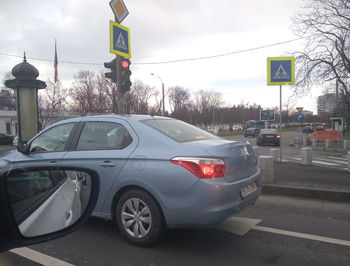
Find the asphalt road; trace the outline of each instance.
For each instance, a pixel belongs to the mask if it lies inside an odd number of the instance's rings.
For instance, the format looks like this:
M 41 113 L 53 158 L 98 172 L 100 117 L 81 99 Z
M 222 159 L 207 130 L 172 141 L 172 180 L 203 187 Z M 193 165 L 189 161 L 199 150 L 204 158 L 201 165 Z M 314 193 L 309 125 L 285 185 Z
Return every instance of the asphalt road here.
M 248 208 L 235 217 L 228 220 L 218 228 L 203 230 L 169 230 L 158 244 L 149 248 L 141 248 L 130 245 L 123 240 L 113 223 L 91 217 L 88 222 L 75 232 L 62 238 L 29 247 L 29 249 L 20 249 L 17 255 L 12 252 L 7 252 L 0 254 L 0 265 L 63 265 L 67 263 L 79 265 L 232 265 L 349 265 L 350 251 L 350 204 L 262 195 L 255 205 Z M 294 140 L 295 132 L 284 133 L 283 150 L 283 160 L 300 157 L 300 150 L 288 145 Z M 314 151 L 313 160 L 327 163 L 321 166 L 333 167 L 342 155 L 338 153 L 329 153 Z M 234 136 L 227 139 L 248 141 L 255 146 L 255 138 L 245 138 L 241 136 Z M 270 154 L 271 146 L 261 147 L 260 154 Z M 31 254 L 28 259 L 23 257 L 24 253 Z
M 59 239 L 30 247 L 32 249 L 75 265 L 216 265 L 343 265 L 349 265 L 350 251 L 350 204 L 298 199 L 274 196 L 261 196 L 255 206 L 251 206 L 235 217 L 222 224 L 220 229 L 194 230 L 169 230 L 158 245 L 148 248 L 141 248 L 130 245 L 123 240 L 116 229 L 114 223 L 92 218 L 76 232 Z M 38 265 L 10 252 L 0 254 L 0 265 Z

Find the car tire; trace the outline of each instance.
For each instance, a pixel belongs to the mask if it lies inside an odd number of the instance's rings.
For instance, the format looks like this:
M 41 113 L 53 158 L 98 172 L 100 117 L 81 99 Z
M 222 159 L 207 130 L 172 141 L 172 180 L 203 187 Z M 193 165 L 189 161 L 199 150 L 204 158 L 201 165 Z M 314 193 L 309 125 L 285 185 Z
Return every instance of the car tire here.
M 150 194 L 140 189 L 133 189 L 125 192 L 119 199 L 116 206 L 115 218 L 119 229 L 122 235 L 130 242 L 135 245 L 142 246 L 148 246 L 153 244 L 159 240 L 165 228 L 162 212 L 158 204 Z

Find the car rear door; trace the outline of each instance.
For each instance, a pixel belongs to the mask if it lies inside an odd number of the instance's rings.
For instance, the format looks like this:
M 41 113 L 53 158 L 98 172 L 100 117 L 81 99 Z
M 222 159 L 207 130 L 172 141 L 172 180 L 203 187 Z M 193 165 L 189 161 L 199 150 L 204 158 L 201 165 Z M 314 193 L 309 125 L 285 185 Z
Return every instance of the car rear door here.
M 64 155 L 63 162 L 63 166 L 72 166 L 87 167 L 96 171 L 100 177 L 100 195 L 95 208 L 95 212 L 101 211 L 109 192 L 115 183 L 116 179 L 129 156 L 133 152 L 137 145 L 138 141 L 138 137 L 128 123 L 122 119 L 114 118 L 91 118 L 84 119 L 81 123 L 81 130 L 69 151 Z

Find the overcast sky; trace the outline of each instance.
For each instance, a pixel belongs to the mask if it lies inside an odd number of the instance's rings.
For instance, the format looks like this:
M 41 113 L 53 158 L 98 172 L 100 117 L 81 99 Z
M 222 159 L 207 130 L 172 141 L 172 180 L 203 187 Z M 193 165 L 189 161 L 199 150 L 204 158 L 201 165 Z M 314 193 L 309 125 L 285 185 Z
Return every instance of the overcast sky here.
M 286 56 L 293 52 L 303 49 L 304 41 L 298 41 L 272 47 L 210 59 L 164 64 L 143 64 L 229 53 L 290 40 L 297 38 L 290 29 L 292 23 L 291 18 L 301 10 L 303 0 L 163 0 L 124 0 L 130 13 L 122 24 L 130 29 L 132 61 L 132 80 L 139 79 L 151 86 L 161 89 L 160 79 L 149 74 L 154 72 L 163 80 L 166 88 L 178 85 L 195 92 L 201 89 L 221 92 L 224 100 L 228 105 L 239 104 L 241 101 L 260 104 L 264 108 L 279 106 L 279 86 L 267 86 L 267 57 Z M 80 70 L 104 71 L 103 63 L 111 60 L 115 57 L 109 51 L 109 20 L 115 19 L 109 4 L 109 0 L 0 0 L 0 77 L 13 68 L 22 59 L 3 55 L 7 54 L 23 56 L 25 50 L 28 57 L 46 59 L 52 61 L 27 60 L 38 68 L 41 80 L 53 79 L 54 40 L 57 39 L 58 61 L 58 70 L 59 78 L 66 87 L 70 87 L 75 74 Z M 315 89 L 311 94 L 298 100 L 297 105 L 316 112 L 316 97 L 321 94 L 320 89 Z M 283 102 L 286 102 L 290 92 L 290 86 L 283 86 Z M 95 65 L 68 64 L 61 61 L 67 61 L 99 64 Z

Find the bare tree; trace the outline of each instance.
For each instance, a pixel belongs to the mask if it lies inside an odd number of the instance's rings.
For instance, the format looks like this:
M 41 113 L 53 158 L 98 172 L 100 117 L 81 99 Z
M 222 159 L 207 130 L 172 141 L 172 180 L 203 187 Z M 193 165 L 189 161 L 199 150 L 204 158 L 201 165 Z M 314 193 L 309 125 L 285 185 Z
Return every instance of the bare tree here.
M 60 80 L 56 84 L 50 80 L 45 83 L 47 83 L 47 88 L 43 90 L 39 91 L 38 99 L 38 103 L 39 121 L 43 129 L 50 124 L 57 120 L 59 113 L 64 107 L 68 94 L 68 90 L 62 87 Z
M 294 19 L 294 24 L 293 28 L 296 34 L 300 36 L 309 36 L 304 51 L 296 53 L 296 62 L 299 68 L 296 81 L 296 91 L 307 93 L 315 82 L 336 81 L 340 83 L 340 89 L 344 95 L 350 95 L 349 84 L 350 62 L 349 58 L 350 46 L 349 23 L 350 25 L 350 2 L 346 0 L 306 0 L 306 4 L 304 8 L 304 13 L 297 15 Z
M 151 87 L 145 84 L 141 81 L 137 80 L 133 82 L 133 83 L 127 97 L 128 105 L 128 111 L 129 113 L 138 114 L 148 114 L 151 108 L 151 104 L 150 102 L 152 98 L 158 96 L 158 91 L 153 87 Z M 160 107 L 160 103 L 157 103 L 156 108 L 152 108 L 156 111 L 158 111 Z
M 14 77 L 11 72 L 8 72 L 4 74 L 3 81 L 2 79 L 0 90 L 1 88 L 0 97 L 0 109 L 9 110 L 16 110 L 16 90 L 10 89 L 3 85 L 7 79 L 8 80 L 14 79 Z
M 168 96 L 169 102 L 172 112 L 174 112 L 176 113 L 185 108 L 189 104 L 190 100 L 190 94 L 187 89 L 186 89 L 182 87 L 176 86 L 174 87 L 170 87 L 168 90 Z
M 104 91 L 105 95 L 106 103 L 107 104 L 106 109 L 110 112 L 114 113 L 118 113 L 117 96 L 117 84 L 115 83 L 110 79 L 106 78 L 103 72 L 101 72 L 97 77 L 97 83 L 100 90 Z
M 75 81 L 73 83 L 73 87 L 70 91 L 70 94 L 74 102 L 74 109 L 84 116 L 88 113 L 94 113 L 95 109 L 94 107 L 95 103 L 95 88 L 96 84 L 95 73 L 90 71 L 79 71 L 77 75 L 74 76 Z
M 101 72 L 96 75 L 96 89 L 95 91 L 96 95 L 94 111 L 98 113 L 110 113 L 112 112 L 117 113 L 117 105 L 116 101 L 117 93 L 117 87 L 115 83 L 105 77 L 104 72 Z

